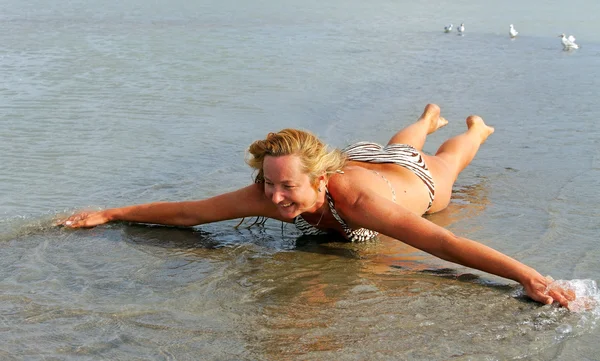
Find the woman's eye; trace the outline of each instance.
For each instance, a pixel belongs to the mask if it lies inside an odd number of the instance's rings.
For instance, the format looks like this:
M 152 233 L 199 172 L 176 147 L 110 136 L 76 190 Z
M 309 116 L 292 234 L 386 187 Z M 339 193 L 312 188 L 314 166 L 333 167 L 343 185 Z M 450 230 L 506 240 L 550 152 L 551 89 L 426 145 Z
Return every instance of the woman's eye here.
M 295 186 L 289 185 L 287 185 L 283 186 L 287 189 L 291 189 L 295 188 Z

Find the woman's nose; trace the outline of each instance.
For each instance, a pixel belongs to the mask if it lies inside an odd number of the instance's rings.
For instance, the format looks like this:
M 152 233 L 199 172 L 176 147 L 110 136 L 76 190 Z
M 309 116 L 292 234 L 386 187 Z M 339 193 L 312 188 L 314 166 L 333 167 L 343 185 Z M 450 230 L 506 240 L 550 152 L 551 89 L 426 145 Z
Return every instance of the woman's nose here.
M 274 190 L 271 198 L 272 198 L 273 203 L 277 204 L 283 200 L 284 198 L 283 193 L 277 190 Z

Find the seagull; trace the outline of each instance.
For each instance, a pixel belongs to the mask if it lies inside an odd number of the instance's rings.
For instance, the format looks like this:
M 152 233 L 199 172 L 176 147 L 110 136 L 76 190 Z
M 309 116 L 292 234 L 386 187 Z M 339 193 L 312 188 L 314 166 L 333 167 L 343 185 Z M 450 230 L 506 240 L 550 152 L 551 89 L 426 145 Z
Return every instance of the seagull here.
M 464 23 L 460 23 L 462 24 L 457 28 L 458 34 L 462 36 L 464 31 L 465 31 L 465 28 Z
M 509 29 L 509 34 L 510 38 L 515 38 L 517 36 L 518 32 L 519 31 L 516 31 L 513 24 L 510 24 Z
M 447 33 L 451 32 L 452 28 L 453 28 L 453 24 L 451 22 L 450 24 L 444 27 L 444 32 Z
M 562 39 L 561 40 L 563 46 L 563 50 L 567 51 L 570 50 L 574 49 L 578 49 L 579 47 L 575 42 L 575 37 L 571 35 L 567 37 L 566 37 L 564 33 L 563 33 L 558 36 Z

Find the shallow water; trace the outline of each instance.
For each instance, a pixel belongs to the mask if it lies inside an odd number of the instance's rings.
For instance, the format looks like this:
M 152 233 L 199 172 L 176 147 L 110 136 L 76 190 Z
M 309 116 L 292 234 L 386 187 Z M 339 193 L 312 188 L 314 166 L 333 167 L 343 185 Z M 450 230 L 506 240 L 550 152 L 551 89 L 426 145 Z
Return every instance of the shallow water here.
M 357 140 L 386 141 L 393 132 L 415 119 L 428 101 L 439 104 L 450 124 L 429 137 L 425 150 L 433 153 L 443 140 L 464 130 L 466 116 L 476 112 L 497 128 L 456 184 L 454 201 L 446 211 L 428 217 L 434 222 L 506 253 L 553 277 L 597 293 L 587 282 L 599 280 L 599 162 L 596 94 L 599 84 L 600 34 L 595 16 L 600 5 L 589 1 L 572 1 L 572 13 L 561 5 L 537 1 L 479 5 L 464 1 L 426 3 L 385 2 L 216 2 L 156 1 L 148 3 L 129 1 L 95 5 L 84 1 L 8 1 L 0 15 L 0 216 L 0 359 L 254 360 L 265 359 L 408 360 L 566 360 L 597 359 L 598 306 L 577 313 L 528 301 L 515 283 L 444 262 L 388 238 L 366 244 L 348 244 L 329 239 L 300 239 L 293 227 L 270 221 L 263 227 L 234 229 L 234 221 L 187 229 L 114 224 L 89 230 L 66 230 L 51 226 L 55 218 L 82 208 L 99 208 L 153 201 L 203 198 L 250 183 L 252 174 L 243 161 L 246 145 L 270 131 L 286 127 L 308 128 L 338 148 Z M 575 52 L 562 52 L 558 33 L 574 34 L 582 48 Z M 466 22 L 465 37 L 441 32 L 448 22 Z M 507 39 L 510 22 L 521 32 L 516 40 Z

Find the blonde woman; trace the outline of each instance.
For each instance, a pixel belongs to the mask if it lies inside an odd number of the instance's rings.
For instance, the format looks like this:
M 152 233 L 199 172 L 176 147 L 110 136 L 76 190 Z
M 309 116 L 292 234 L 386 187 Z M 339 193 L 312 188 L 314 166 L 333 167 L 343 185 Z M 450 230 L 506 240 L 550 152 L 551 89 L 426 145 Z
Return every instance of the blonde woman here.
M 559 288 L 547 289 L 551 281 L 533 269 L 510 257 L 477 242 L 456 235 L 421 216 L 442 210 L 449 204 L 453 185 L 460 172 L 472 161 L 480 146 L 495 131 L 478 116 L 469 116 L 466 120 L 467 128 L 465 132 L 446 141 L 433 156 L 424 154 L 421 150 L 428 135 L 447 124 L 437 105 L 429 104 L 417 121 L 395 134 L 385 146 L 370 142 L 360 142 L 349 146 L 342 150 L 329 148 L 310 132 L 293 129 L 285 129 L 252 143 L 249 148 L 247 162 L 256 172 L 255 183 L 235 191 L 203 200 L 151 203 L 76 214 L 59 223 L 70 228 L 91 227 L 113 221 L 124 221 L 179 226 L 192 226 L 225 220 L 256 216 L 271 218 L 295 224 L 304 234 L 338 233 L 351 241 L 364 241 L 376 237 L 379 232 L 443 259 L 519 282 L 532 299 L 545 304 L 555 301 L 566 307 L 575 296 Z

